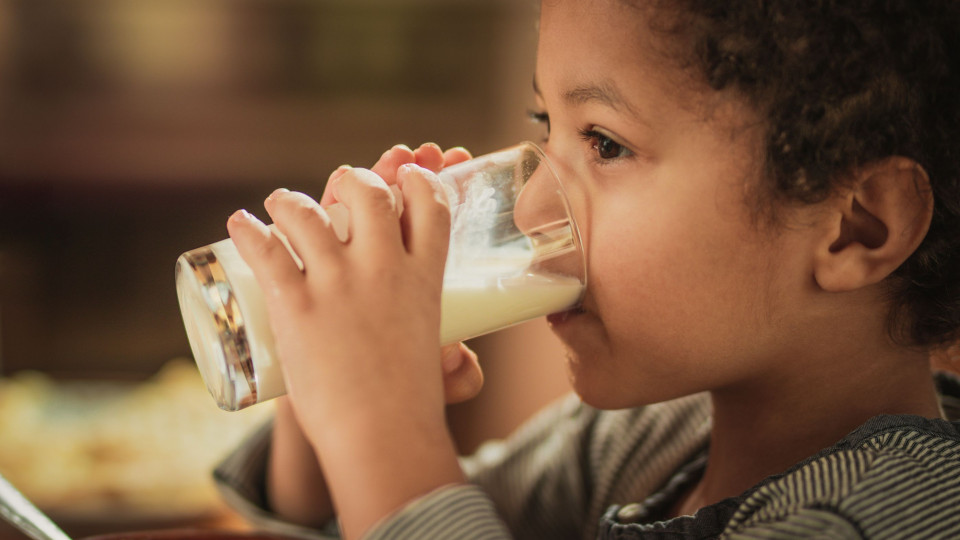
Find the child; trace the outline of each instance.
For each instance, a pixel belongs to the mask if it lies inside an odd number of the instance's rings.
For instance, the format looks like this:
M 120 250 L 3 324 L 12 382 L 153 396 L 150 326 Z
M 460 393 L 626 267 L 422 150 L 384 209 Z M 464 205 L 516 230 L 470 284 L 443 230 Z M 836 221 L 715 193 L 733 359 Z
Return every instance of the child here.
M 563 179 L 588 249 L 589 285 L 581 309 L 548 317 L 564 348 L 575 397 L 555 405 L 509 439 L 460 462 L 444 423 L 444 404 L 476 394 L 481 380 L 475 358 L 463 347 L 439 351 L 437 335 L 448 210 L 430 172 L 467 156 L 461 150 L 391 148 L 371 170 L 342 168 L 333 174 L 321 203 L 341 201 L 352 209 L 353 238 L 345 245 L 334 239 L 323 209 L 305 195 L 278 190 L 266 201 L 266 209 L 305 262 L 301 273 L 274 236 L 245 211 L 230 217 L 229 231 L 265 289 L 290 396 L 279 401 L 275 423 L 226 461 L 216 474 L 234 504 L 279 531 L 319 535 L 337 528 L 349 538 L 752 538 L 948 538 L 960 536 L 960 425 L 939 401 L 928 358 L 960 338 L 960 117 L 957 100 L 960 3 L 884 1 L 543 0 L 534 89 L 547 152 Z M 938 389 L 956 403 L 960 383 L 942 377 Z M 400 185 L 405 210 L 398 221 L 391 183 Z

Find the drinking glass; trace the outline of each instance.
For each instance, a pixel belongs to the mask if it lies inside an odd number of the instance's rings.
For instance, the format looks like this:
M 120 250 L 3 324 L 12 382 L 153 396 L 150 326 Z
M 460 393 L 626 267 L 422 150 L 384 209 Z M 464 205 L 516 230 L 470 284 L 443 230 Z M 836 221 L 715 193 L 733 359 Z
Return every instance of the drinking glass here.
M 583 244 L 562 183 L 540 147 L 526 142 L 444 168 L 438 175 L 451 207 L 451 232 L 442 290 L 440 344 L 454 343 L 538 317 L 575 308 L 586 285 L 586 265 Z M 282 395 L 285 390 L 261 289 L 230 238 L 183 253 L 176 263 L 175 279 L 178 297 L 192 352 L 210 394 L 222 409 L 234 411 Z M 337 203 L 326 208 L 338 237 L 344 241 L 350 234 L 348 209 Z M 298 264 L 303 265 L 278 230 L 270 226 L 290 250 Z

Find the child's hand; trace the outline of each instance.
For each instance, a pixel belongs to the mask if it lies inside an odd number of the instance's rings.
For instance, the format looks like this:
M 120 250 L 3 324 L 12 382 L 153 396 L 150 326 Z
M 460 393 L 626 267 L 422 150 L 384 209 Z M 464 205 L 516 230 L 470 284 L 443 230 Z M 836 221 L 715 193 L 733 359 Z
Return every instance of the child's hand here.
M 371 169 L 375 173 L 381 177 L 389 186 L 397 183 L 396 176 L 399 167 L 405 164 L 414 163 L 435 173 L 448 166 L 471 159 L 471 154 L 460 146 L 443 151 L 435 143 L 425 143 L 415 150 L 410 150 L 406 145 L 398 145 L 386 151 Z M 336 197 L 329 188 L 333 181 L 352 167 L 344 165 L 336 169 L 330 176 L 326 185 L 327 187 L 319 203 L 324 207 L 337 202 Z
M 278 190 L 265 203 L 268 212 L 303 261 L 305 270 L 300 270 L 277 237 L 251 215 L 241 211 L 231 217 L 227 228 L 263 288 L 290 399 L 307 437 L 317 451 L 346 531 L 356 535 L 407 501 L 444 484 L 463 480 L 446 427 L 443 408 L 446 401 L 474 394 L 480 379 L 463 375 L 478 374 L 475 356 L 457 347 L 441 357 L 439 345 L 440 292 L 449 233 L 449 208 L 432 170 L 409 163 L 393 170 L 396 161 L 411 157 L 402 147 L 393 149 L 377 162 L 386 179 L 372 170 L 347 169 L 334 176 L 328 188 L 329 199 L 349 207 L 353 236 L 344 244 L 337 239 L 323 208 L 304 194 Z M 438 148 L 419 149 L 412 158 L 439 170 L 445 160 Z M 388 189 L 388 180 L 396 182 L 403 194 L 403 219 L 397 219 L 395 195 Z M 467 387 L 444 386 L 444 365 L 457 381 L 467 381 Z
M 397 217 L 395 197 L 383 179 L 370 170 L 352 168 L 335 178 L 330 189 L 335 200 L 349 208 L 353 236 L 344 244 L 336 238 L 323 208 L 304 194 L 277 189 L 265 202 L 265 208 L 305 265 L 301 272 L 278 238 L 267 227 L 245 212 L 237 212 L 227 225 L 241 255 L 248 262 L 264 291 L 289 393 L 301 421 L 309 424 L 312 416 L 326 423 L 346 412 L 343 408 L 368 409 L 373 395 L 382 398 L 408 389 L 407 403 L 443 405 L 440 350 L 438 346 L 440 292 L 449 231 L 449 211 L 428 170 L 407 163 L 396 175 L 407 207 L 404 213 L 405 228 Z
M 370 169 L 379 176 L 389 185 L 395 185 L 397 181 L 397 171 L 402 165 L 412 163 L 437 173 L 445 167 L 471 159 L 471 155 L 465 148 L 457 147 L 442 151 L 440 147 L 433 143 L 426 143 L 412 151 L 406 145 L 397 145 L 386 151 Z M 483 384 L 483 378 L 476 354 L 463 344 L 446 345 L 441 352 L 444 381 L 444 391 L 447 404 L 463 402 L 476 396 Z M 341 166 L 330 175 L 327 182 L 327 187 L 321 199 L 321 206 L 325 207 L 339 202 L 329 185 L 352 168 L 348 166 Z

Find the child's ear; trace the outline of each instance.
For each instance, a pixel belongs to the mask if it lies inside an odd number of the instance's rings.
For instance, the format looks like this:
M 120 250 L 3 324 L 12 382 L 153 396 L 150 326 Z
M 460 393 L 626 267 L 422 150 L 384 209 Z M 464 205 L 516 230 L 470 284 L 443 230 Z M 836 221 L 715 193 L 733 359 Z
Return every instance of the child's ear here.
M 828 226 L 822 243 L 817 246 L 814 273 L 817 284 L 824 290 L 832 292 L 848 291 L 881 282 L 902 264 L 918 247 L 928 231 L 933 211 L 933 199 L 927 174 L 915 161 L 902 157 L 890 157 L 857 169 L 854 173 L 854 183 L 848 191 L 830 201 Z

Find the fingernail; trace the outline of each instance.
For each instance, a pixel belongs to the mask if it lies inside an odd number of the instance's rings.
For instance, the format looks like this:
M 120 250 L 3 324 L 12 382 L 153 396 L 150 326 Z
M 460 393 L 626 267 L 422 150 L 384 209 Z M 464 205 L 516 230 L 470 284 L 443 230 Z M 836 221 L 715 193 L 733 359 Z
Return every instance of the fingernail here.
M 231 222 L 240 227 L 244 227 L 247 231 L 254 230 L 262 236 L 270 236 L 270 231 L 268 226 L 261 221 L 254 215 L 244 209 L 240 209 L 233 213 L 228 221 L 228 226 Z
M 412 150 L 405 144 L 398 144 L 393 147 L 395 149 L 399 149 L 408 151 Z
M 273 202 L 277 196 L 278 196 L 284 193 L 288 193 L 289 191 L 288 189 L 284 188 L 279 188 L 275 190 L 266 198 L 266 202 Z
M 331 182 L 350 171 L 353 168 L 349 165 L 342 165 L 337 168 L 330 174 L 328 178 L 328 182 Z
M 408 163 L 400 166 L 397 171 L 397 178 L 398 182 L 402 184 L 404 179 L 407 177 L 419 167 L 412 163 Z
M 253 220 L 253 216 L 249 212 L 244 209 L 239 209 L 233 213 L 230 217 L 230 221 L 236 222 L 240 222 L 244 221 L 249 222 Z

